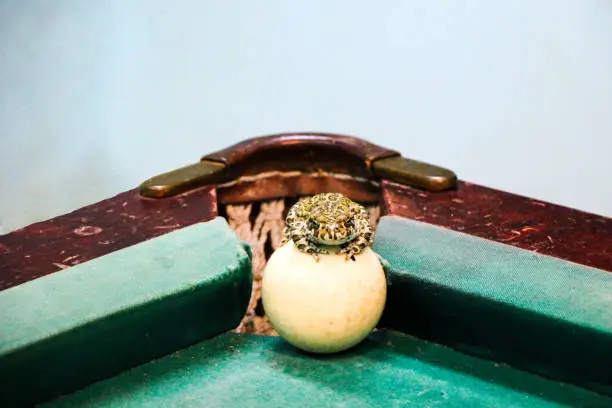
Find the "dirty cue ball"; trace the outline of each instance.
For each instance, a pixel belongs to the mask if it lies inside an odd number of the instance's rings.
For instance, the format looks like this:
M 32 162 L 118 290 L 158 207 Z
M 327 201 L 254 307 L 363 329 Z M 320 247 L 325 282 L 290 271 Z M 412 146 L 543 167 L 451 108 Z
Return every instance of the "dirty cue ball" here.
M 386 301 L 386 277 L 379 258 L 370 247 L 373 233 L 366 210 L 360 205 L 339 194 L 325 193 L 299 201 L 290 209 L 284 234 L 283 244 L 270 257 L 263 274 L 262 291 L 263 306 L 272 326 L 288 342 L 303 350 L 316 353 L 332 353 L 345 350 L 358 344 L 374 329 L 380 318 Z

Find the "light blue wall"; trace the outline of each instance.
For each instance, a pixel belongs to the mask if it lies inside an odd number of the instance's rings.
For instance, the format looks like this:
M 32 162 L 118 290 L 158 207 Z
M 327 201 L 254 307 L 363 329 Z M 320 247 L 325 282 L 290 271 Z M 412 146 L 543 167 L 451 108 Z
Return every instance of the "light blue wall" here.
M 463 179 L 607 215 L 612 216 L 611 152 L 612 148 L 612 3 L 606 0 L 574 1 L 301 1 L 44 1 L 6 0 L 0 3 L 0 226 L 4 232 L 75 209 L 132 187 L 150 176 L 197 160 L 199 156 L 251 136 L 291 130 L 318 130 L 354 134 L 402 151 L 406 156 L 439 164 L 455 170 Z

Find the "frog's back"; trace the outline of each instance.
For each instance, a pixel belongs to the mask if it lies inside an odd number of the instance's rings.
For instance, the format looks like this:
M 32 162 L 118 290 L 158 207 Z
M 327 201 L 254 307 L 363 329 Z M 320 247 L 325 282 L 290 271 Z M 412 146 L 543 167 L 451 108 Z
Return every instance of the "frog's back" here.
M 350 208 L 353 202 L 349 199 L 337 193 L 323 193 L 315 196 L 307 203 L 309 215 L 317 221 L 325 223 L 341 223 L 350 217 Z

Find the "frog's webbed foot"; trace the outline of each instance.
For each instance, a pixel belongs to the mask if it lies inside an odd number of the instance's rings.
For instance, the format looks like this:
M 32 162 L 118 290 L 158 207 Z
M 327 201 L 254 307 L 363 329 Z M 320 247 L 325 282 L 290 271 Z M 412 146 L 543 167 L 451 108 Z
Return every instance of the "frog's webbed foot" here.
M 302 252 L 310 255 L 314 258 L 315 262 L 319 262 L 319 254 L 326 254 L 330 253 L 327 250 L 317 246 L 308 240 L 307 238 L 303 237 L 296 241 L 294 241 L 297 249 Z
M 346 244 L 341 248 L 340 253 L 345 255 L 347 261 L 351 260 L 355 261 L 355 255 L 359 254 L 366 248 L 370 245 L 370 241 L 364 236 L 360 236 L 352 241 Z

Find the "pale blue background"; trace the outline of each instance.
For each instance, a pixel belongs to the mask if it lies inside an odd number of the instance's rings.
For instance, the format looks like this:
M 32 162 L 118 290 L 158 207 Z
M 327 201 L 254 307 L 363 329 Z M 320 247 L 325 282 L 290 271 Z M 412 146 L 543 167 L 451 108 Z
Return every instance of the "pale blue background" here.
M 612 148 L 612 4 L 609 0 L 569 1 L 220 1 L 4 1 L 0 5 L 0 224 L 4 232 L 78 208 L 135 186 L 148 177 L 198 160 L 199 156 L 251 136 L 293 130 L 317 130 L 353 134 L 401 151 L 406 156 L 450 167 L 463 179 L 606 215 L 612 216 L 611 152 Z

